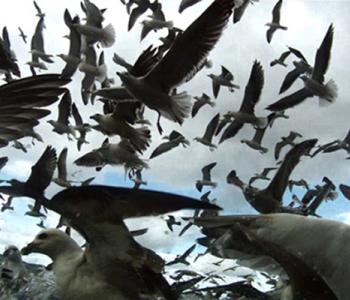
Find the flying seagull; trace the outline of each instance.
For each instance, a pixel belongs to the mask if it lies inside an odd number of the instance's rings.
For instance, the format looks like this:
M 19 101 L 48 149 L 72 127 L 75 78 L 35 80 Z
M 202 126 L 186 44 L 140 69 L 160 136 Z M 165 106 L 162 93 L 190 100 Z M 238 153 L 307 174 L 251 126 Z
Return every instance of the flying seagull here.
M 65 233 L 57 229 L 45 229 L 38 233 L 32 242 L 20 251 L 25 255 L 36 252 L 48 255 L 53 261 L 53 268 L 57 284 L 57 288 L 60 298 L 102 299 L 141 299 L 141 293 L 158 297 L 150 291 L 158 291 L 167 299 L 175 300 L 168 284 L 161 274 L 165 262 L 153 251 L 144 247 L 135 241 L 124 222 L 126 218 L 156 215 L 167 213 L 186 208 L 206 208 L 219 209 L 216 206 L 187 197 L 154 191 L 95 185 L 83 187 L 72 187 L 58 193 L 52 199 L 45 202 L 47 207 L 63 216 L 85 239 L 88 245 L 84 250 L 71 238 Z M 87 283 L 83 289 L 81 287 L 83 277 L 83 282 Z
M 32 167 L 31 173 L 27 180 L 24 182 L 14 179 L 9 180 L 10 186 L 0 186 L 0 193 L 3 193 L 13 197 L 26 197 L 31 198 L 35 200 L 34 211 L 40 213 L 41 203 L 46 199 L 44 195 L 46 189 L 49 185 L 52 179 L 54 171 L 56 167 L 56 162 L 57 158 L 55 149 L 51 146 L 47 146 L 45 150 L 41 156 L 38 160 Z
M 27 40 L 25 39 L 27 39 L 27 35 L 25 35 L 22 29 L 20 28 L 22 27 L 18 27 L 19 32 L 20 32 L 19 36 L 21 37 L 25 44 L 27 44 Z
M 246 199 L 252 207 L 261 213 L 274 213 L 281 212 L 304 213 L 304 211 L 292 210 L 283 206 L 283 195 L 287 187 L 290 174 L 299 162 L 301 156 L 306 154 L 316 143 L 318 139 L 310 139 L 312 140 L 307 140 L 298 144 L 287 153 L 281 165 L 268 186 L 264 189 L 260 190 L 254 187 L 249 186 L 244 188 L 243 192 Z
M 278 64 L 283 66 L 286 67 L 287 67 L 286 63 L 285 62 L 286 58 L 290 55 L 291 51 L 289 50 L 284 52 L 283 52 L 278 59 L 274 59 L 270 64 L 271 68 L 272 67 Z
M 211 178 L 211 170 L 215 167 L 217 163 L 215 162 L 214 162 L 203 167 L 201 171 L 202 173 L 202 179 L 196 181 L 196 187 L 199 192 L 201 192 L 204 185 L 205 186 L 210 186 L 214 188 L 217 186 L 217 183 L 212 181 Z
M 211 105 L 209 106 L 214 107 L 216 104 L 216 102 L 212 101 L 210 97 L 207 94 L 203 93 L 201 97 L 196 97 L 198 96 L 192 97 L 196 100 L 192 107 L 192 118 L 196 116 L 201 107 L 202 107 L 207 104 L 207 105 Z
M 150 156 L 150 160 L 151 159 L 171 150 L 171 149 L 175 148 L 180 145 L 181 145 L 186 148 L 190 143 L 189 142 L 182 134 L 174 130 L 175 131 L 172 131 L 168 138 L 169 141 L 161 143 L 161 144 L 155 148 Z
M 289 279 L 288 294 L 306 299 L 333 299 L 344 300 L 348 298 L 349 290 L 348 282 L 345 278 L 349 275 L 348 262 L 349 258 L 346 251 L 338 252 L 339 244 L 346 250 L 350 240 L 350 227 L 346 224 L 330 220 L 311 218 L 289 214 L 271 214 L 267 215 L 226 216 L 211 218 L 196 219 L 195 224 L 202 226 L 205 235 L 215 240 L 208 250 L 217 257 L 236 259 L 245 258 L 247 262 L 247 255 L 252 258 L 265 258 L 272 265 L 277 263 L 287 274 Z M 240 264 L 245 263 L 240 259 Z M 325 241 L 333 241 L 326 244 Z
M 146 76 L 140 77 L 136 77 L 128 73 L 118 73 L 123 83 L 130 94 L 150 108 L 157 111 L 160 118 L 160 115 L 180 124 L 188 117 L 191 107 L 191 98 L 186 92 L 170 95 L 171 91 L 183 82 L 191 79 L 203 65 L 204 60 L 217 43 L 230 16 L 234 5 L 233 0 L 216 0 L 181 34 L 176 39 L 169 50 L 165 55 L 153 68 Z M 158 118 L 158 130 L 161 130 Z
M 257 173 L 250 179 L 248 184 L 251 185 L 254 181 L 258 179 L 265 180 L 270 180 L 270 177 L 269 179 L 268 174 L 272 171 L 278 169 L 276 168 L 264 168 L 264 169 L 261 173 Z
M 228 87 L 230 92 L 234 92 L 234 89 L 240 89 L 239 85 L 237 85 L 233 83 L 234 77 L 232 73 L 223 66 L 221 66 L 222 71 L 220 75 L 210 74 L 208 76 L 212 81 L 213 94 L 215 98 L 217 98 L 220 90 L 220 86 L 224 86 Z
M 220 113 L 216 114 L 208 124 L 205 131 L 204 135 L 202 137 L 198 137 L 194 138 L 194 140 L 199 142 L 206 146 L 208 146 L 211 151 L 212 151 L 217 148 L 217 146 L 213 144 L 212 140 L 215 133 L 217 129 L 219 123 Z
M 252 67 L 249 79 L 245 89 L 244 97 L 241 104 L 240 108 L 238 112 L 229 112 L 228 114 L 234 118 L 234 119 L 225 130 L 222 135 L 220 139 L 220 143 L 226 140 L 235 136 L 245 123 L 250 123 L 255 125 L 260 128 L 266 127 L 268 122 L 267 118 L 263 117 L 256 117 L 254 113 L 255 106 L 259 100 L 264 83 L 264 76 L 263 69 L 261 65 L 258 61 L 255 61 Z
M 270 43 L 272 39 L 272 37 L 274 33 L 277 29 L 287 30 L 287 27 L 285 26 L 280 25 L 280 16 L 281 8 L 283 0 L 279 0 L 275 5 L 272 12 L 272 22 L 266 24 L 269 28 L 266 33 L 266 37 L 269 44 Z
M 294 141 L 297 137 L 301 138 L 302 136 L 302 135 L 296 132 L 292 131 L 290 131 L 289 135 L 285 137 L 282 137 L 280 142 L 276 143 L 274 153 L 275 160 L 278 160 L 279 158 L 280 153 L 282 149 L 283 148 L 287 145 L 295 146 L 295 142 Z
M 320 46 L 317 51 L 313 71 L 311 77 L 304 75 L 300 77 L 304 82 L 305 87 L 287 96 L 268 106 L 267 109 L 273 111 L 278 111 L 287 109 L 299 104 L 309 97 L 318 96 L 320 101 L 320 105 L 333 103 L 337 97 L 337 87 L 335 83 L 331 78 L 325 85 L 324 80 L 324 76 L 328 68 L 330 60 L 333 41 L 334 28 L 332 24 L 331 24 L 328 29 L 326 34 Z

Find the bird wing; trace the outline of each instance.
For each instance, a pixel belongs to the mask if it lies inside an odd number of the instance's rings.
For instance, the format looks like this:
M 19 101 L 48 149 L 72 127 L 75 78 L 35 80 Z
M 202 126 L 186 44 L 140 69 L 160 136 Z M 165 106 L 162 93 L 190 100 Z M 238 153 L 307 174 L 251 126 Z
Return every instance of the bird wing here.
M 76 126 L 84 125 L 83 124 L 83 120 L 75 103 L 73 103 L 72 106 L 72 114 L 75 121 Z
M 130 31 L 136 22 L 139 17 L 144 13 L 145 13 L 148 8 L 149 7 L 145 6 L 140 5 L 132 10 L 129 17 L 128 27 L 128 31 Z
M 42 14 L 42 10 L 41 9 L 35 0 L 34 2 L 33 0 L 33 3 L 35 7 L 35 9 L 36 9 L 38 14 L 41 15 Z
M 234 11 L 233 22 L 234 24 L 239 22 L 243 15 L 247 7 L 249 6 L 250 0 L 244 0 L 242 4 L 239 7 L 235 8 L 234 7 Z
M 348 144 L 350 144 L 350 131 L 349 129 L 345 138 L 344 137 L 344 142 Z M 0 113 L 1 115 L 1 111 Z
M 340 190 L 346 199 L 347 198 L 349 201 L 350 199 L 350 187 L 346 185 L 342 184 L 340 184 L 339 187 Z
M 143 51 L 137 59 L 134 64 L 131 68 L 129 72 L 134 76 L 136 77 L 140 77 L 146 75 L 155 65 L 159 60 L 159 56 L 155 53 L 157 49 L 155 47 L 154 49 L 152 45 L 147 48 L 147 49 Z
M 150 157 L 150 159 L 151 159 L 164 153 L 169 151 L 179 145 L 179 141 L 178 143 L 179 138 L 177 139 L 162 143 L 157 147 L 156 148 L 152 153 Z
M 192 6 L 201 1 L 202 0 L 182 0 L 179 7 L 179 13 L 181 13 L 186 9 Z
M 231 14 L 234 3 L 232 0 L 216 0 L 181 34 L 177 35 L 176 39 L 169 50 L 165 55 L 147 76 L 147 80 L 160 87 L 163 91 L 169 92 L 174 87 L 188 80 L 188 76 L 193 77 L 197 72 L 199 67 L 202 67 L 205 60 L 210 51 L 212 50 L 219 39 L 228 20 Z
M 199 100 L 198 100 L 193 104 L 192 109 L 192 118 L 195 117 L 198 112 L 200 108 L 206 104 L 206 102 Z
M 279 0 L 274 7 L 272 13 L 272 19 L 273 23 L 279 24 L 280 22 L 280 15 L 282 3 L 284 1 L 280 0 Z
M 280 94 L 284 92 L 288 89 L 289 89 L 292 84 L 296 81 L 301 74 L 296 68 L 289 72 L 288 72 L 282 83 L 281 87 L 279 91 L 279 95 Z
M 41 17 L 38 22 L 33 36 L 31 42 L 31 50 L 37 50 L 43 52 L 45 52 L 44 49 L 43 30 L 44 26 L 44 19 L 45 18 Z
M 235 120 L 229 124 L 224 131 L 220 139 L 219 143 L 221 143 L 226 140 L 235 136 L 242 127 L 245 124 L 240 121 Z
M 283 52 L 280 57 L 279 60 L 281 60 L 283 63 L 285 59 L 290 55 L 291 51 L 288 50 L 288 51 Z
M 219 121 L 220 115 L 218 112 L 212 119 L 207 126 L 203 138 L 211 143 L 213 137 L 217 129 Z
M 69 117 L 71 116 L 72 110 L 72 101 L 71 96 L 69 90 L 67 90 L 65 94 L 63 96 L 58 106 L 58 122 L 62 124 L 68 125 L 69 123 Z
M 282 98 L 275 102 L 269 105 L 266 109 L 270 110 L 271 111 L 281 111 L 295 106 L 303 102 L 306 98 L 314 96 L 313 95 L 313 94 L 305 88 L 303 88 L 287 96 Z
M 315 59 L 314 68 L 312 75 L 312 78 L 317 81 L 321 83 L 323 83 L 324 79 L 324 75 L 326 72 L 328 68 L 330 60 L 331 52 L 331 50 L 333 42 L 334 28 L 332 24 L 331 24 L 328 29 L 326 34 L 320 46 L 317 51 Z
M 222 69 L 221 76 L 226 79 L 231 81 L 234 80 L 234 76 L 233 75 L 228 69 L 223 66 L 221 66 Z
M 44 191 L 51 181 L 53 176 L 54 171 L 56 167 L 57 159 L 56 151 L 52 146 L 47 146 L 45 150 L 35 165 L 32 166 L 31 174 L 25 184 L 32 190 L 37 191 Z
M 288 48 L 290 51 L 292 53 L 297 57 L 307 63 L 307 61 L 303 54 L 298 49 L 291 47 L 288 46 Z
M 308 152 L 316 143 L 318 139 L 310 139 L 312 140 L 307 140 L 298 144 L 291 149 L 286 155 L 281 165 L 273 178 L 268 186 L 265 190 L 273 196 L 277 200 L 282 201 L 282 197 L 286 188 L 288 184 L 289 177 L 291 173 L 298 163 L 302 155 Z
M 252 67 L 249 79 L 245 89 L 244 97 L 240 108 L 240 111 L 245 113 L 254 114 L 254 110 L 255 106 L 259 100 L 262 90 L 264 83 L 264 72 L 261 64 L 257 61 L 255 61 Z
M 68 148 L 65 147 L 61 152 L 58 158 L 57 164 L 58 172 L 58 178 L 59 178 L 65 181 L 67 180 L 67 166 L 66 164 L 67 160 L 67 156 Z
M 212 84 L 213 94 L 216 99 L 219 93 L 220 88 L 220 84 L 219 84 L 214 80 L 212 80 Z
M 273 34 L 276 30 L 276 28 L 270 27 L 266 32 L 266 36 L 268 43 L 270 43 L 272 39 Z
M 210 173 L 212 169 L 213 168 L 215 167 L 217 163 L 216 162 L 212 162 L 214 163 L 209 164 L 202 168 L 202 173 L 204 181 L 205 180 L 211 181 L 211 177 Z

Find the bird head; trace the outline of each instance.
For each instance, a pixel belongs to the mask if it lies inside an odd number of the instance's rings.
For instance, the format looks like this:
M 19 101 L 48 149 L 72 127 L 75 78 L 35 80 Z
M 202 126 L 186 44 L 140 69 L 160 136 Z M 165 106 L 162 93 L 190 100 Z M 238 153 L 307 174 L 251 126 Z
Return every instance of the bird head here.
M 53 260 L 54 260 L 61 254 L 65 252 L 70 251 L 69 252 L 76 249 L 80 249 L 76 242 L 67 235 L 67 234 L 60 230 L 56 229 L 45 229 L 40 231 L 38 235 L 34 238 L 34 240 L 21 249 L 21 255 L 27 255 L 31 253 L 39 253 L 47 255 Z
M 95 114 L 91 116 L 90 115 L 90 119 L 92 119 L 96 121 L 97 122 L 99 122 L 101 120 L 102 116 L 101 114 Z
M 19 250 L 16 246 L 12 245 L 11 245 L 7 247 L 3 253 L 3 256 L 13 261 L 21 261 L 21 255 Z

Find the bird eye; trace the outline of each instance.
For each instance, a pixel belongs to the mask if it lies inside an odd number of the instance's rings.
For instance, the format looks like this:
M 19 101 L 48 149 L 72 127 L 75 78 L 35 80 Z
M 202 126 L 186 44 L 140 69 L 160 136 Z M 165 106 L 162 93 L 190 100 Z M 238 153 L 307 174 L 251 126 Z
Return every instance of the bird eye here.
M 49 236 L 48 235 L 47 233 L 43 233 L 39 234 L 37 238 L 40 239 L 45 239 Z

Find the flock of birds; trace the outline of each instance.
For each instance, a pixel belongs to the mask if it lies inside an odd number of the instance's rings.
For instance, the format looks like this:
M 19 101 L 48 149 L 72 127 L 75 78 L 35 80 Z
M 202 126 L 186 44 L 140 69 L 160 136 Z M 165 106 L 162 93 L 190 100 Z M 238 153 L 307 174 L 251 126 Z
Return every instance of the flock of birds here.
M 160 39 L 161 45 L 146 48 L 132 65 L 115 53 L 113 61 L 126 70 L 117 73 L 122 83 L 118 86 L 108 75 L 103 48 L 114 46 L 115 34 L 112 24 L 104 25 L 104 11 L 89 0 L 80 3 L 84 17 L 72 16 L 66 8 L 64 15 L 70 45 L 68 54 L 58 54 L 66 64 L 60 74 L 45 73 L 48 64 L 54 63 L 53 56 L 45 52 L 43 34 L 46 16 L 34 0 L 38 22 L 30 43 L 32 60 L 28 63 L 32 76 L 20 79 L 21 73 L 5 26 L 0 41 L 0 68 L 8 82 L 0 86 L 0 147 L 11 145 L 26 152 L 28 148 L 19 140 L 27 136 L 43 143 L 43 139 L 34 129 L 50 113 L 52 106 L 58 102 L 58 118 L 49 120 L 55 134 L 64 135 L 82 151 L 92 130 L 101 132 L 106 138 L 101 145 L 77 158 L 74 162 L 77 166 L 95 168 L 97 172 L 107 165 L 122 166 L 135 187 L 127 188 L 92 184 L 94 177 L 75 181 L 70 179 L 67 164 L 68 148 L 64 148 L 58 156 L 54 147 L 49 144 L 35 163 L 27 180 L 3 180 L 0 189 L 3 200 L 1 211 L 13 210 L 12 201 L 14 197 L 25 197 L 34 200 L 26 215 L 39 218 L 42 229 L 28 245 L 20 251 L 12 245 L 3 253 L 9 265 L 2 265 L 2 280 L 17 285 L 25 274 L 10 269 L 23 263 L 20 254 L 40 253 L 51 257 L 58 299 L 187 299 L 191 293 L 210 299 L 325 299 L 347 299 L 350 292 L 347 282 L 350 268 L 345 250 L 350 240 L 350 229 L 347 225 L 321 218 L 317 212 L 323 202 L 337 198 L 336 186 L 328 177 L 324 177 L 322 184 L 311 187 L 304 179 L 292 180 L 290 176 L 302 158 L 343 150 L 350 154 L 350 131 L 344 139 L 318 146 L 318 139 L 301 140 L 303 135 L 293 131 L 276 143 L 274 151 L 276 166 L 255 174 L 247 183 L 239 179 L 236 169 L 227 174 L 227 183 L 239 188 L 247 201 L 260 215 L 219 215 L 220 207 L 209 197 L 210 189 L 199 199 L 140 188 L 148 183 L 142 178 L 142 170 L 149 168 L 149 162 L 140 156 L 151 146 L 151 133 L 163 134 L 162 117 L 181 125 L 190 117 L 195 118 L 204 105 L 215 107 L 215 101 L 205 93 L 193 98 L 185 91 L 179 92 L 178 88 L 212 65 L 208 55 L 216 45 L 220 48 L 220 38 L 225 28 L 243 20 L 244 12 L 257 0 L 213 0 L 206 10 L 184 30 L 178 29 L 164 14 L 159 0 L 121 0 L 129 15 L 128 30 L 146 13 L 151 13 L 142 23 L 141 40 L 154 30 L 167 29 L 168 35 Z M 322 105 L 334 103 L 337 97 L 337 87 L 334 81 L 325 79 L 331 56 L 334 28 L 331 23 L 317 50 L 313 65 L 309 63 L 300 50 L 291 47 L 271 62 L 271 67 L 278 65 L 285 66 L 287 57 L 295 56 L 294 69 L 287 74 L 281 85 L 280 94 L 285 93 L 300 78 L 305 86 L 267 106 L 268 116 L 258 116 L 254 113 L 264 85 L 264 68 L 258 60 L 254 61 L 239 110 L 215 113 L 202 135 L 193 139 L 213 151 L 235 136 L 246 125 L 256 129 L 253 138 L 240 141 L 263 155 L 271 148 L 263 143 L 264 136 L 279 118 L 289 119 L 286 110 L 316 96 Z M 247 280 L 222 285 L 213 274 L 204 276 L 189 270 L 179 270 L 172 278 L 172 285 L 163 275 L 165 267 L 176 264 L 188 265 L 187 257 L 196 250 L 195 244 L 173 260 L 165 262 L 156 252 L 141 245 L 133 237 L 147 233 L 146 228 L 130 232 L 123 219 L 166 214 L 182 209 L 194 209 L 194 216 L 186 219 L 180 235 L 196 224 L 205 236 L 196 241 L 207 249 L 196 257 L 209 253 L 224 259 L 261 258 L 256 269 L 271 270 L 262 273 L 273 287 L 271 292 L 260 292 Z M 180 146 L 188 147 L 191 142 L 182 134 L 174 129 L 150 155 L 149 161 Z M 209 74 L 215 99 L 224 87 L 232 92 L 240 88 L 229 70 L 223 66 L 220 74 Z M 267 23 L 266 40 L 270 44 L 277 30 L 288 30 L 280 16 L 284 0 L 278 0 L 272 11 L 272 21 Z M 198 191 L 215 188 L 217 184 L 212 178 L 211 171 L 218 164 L 214 162 L 202 167 L 202 177 L 194 184 Z M 85 75 L 80 83 L 82 103 L 73 102 L 70 91 L 66 86 L 78 70 Z M 91 123 L 83 119 L 79 111 L 81 105 L 94 105 L 103 102 L 103 111 L 90 115 Z M 62 216 L 56 228 L 45 228 L 44 219 L 51 210 Z M 283 202 L 286 189 L 292 194 L 295 186 L 306 188 L 302 200 L 293 194 L 289 204 Z M 52 181 L 64 189 L 49 199 L 44 194 Z M 158 115 L 156 131 L 144 114 L 147 109 L 154 110 Z M 165 221 L 170 231 L 183 223 L 170 214 Z M 182 0 L 179 7 L 180 14 L 201 0 Z M 73 227 L 87 242 L 81 247 L 70 235 Z M 350 187 L 341 183 L 339 187 L 345 198 L 350 199 Z M 259 180 L 270 181 L 263 190 L 252 185 Z M 209 280 L 218 283 L 204 288 L 197 285 Z M 0 157 L 0 170 L 7 164 L 9 157 Z M 286 277 L 279 281 L 272 274 L 277 270 Z M 20 37 L 27 43 L 26 33 L 19 27 Z M 288 151 L 281 161 L 281 153 L 288 147 Z M 119 136 L 119 142 L 110 142 L 115 136 Z M 217 145 L 213 141 L 219 136 Z

